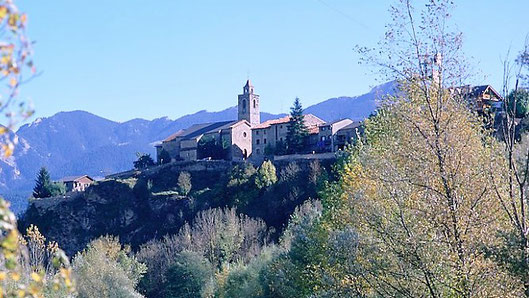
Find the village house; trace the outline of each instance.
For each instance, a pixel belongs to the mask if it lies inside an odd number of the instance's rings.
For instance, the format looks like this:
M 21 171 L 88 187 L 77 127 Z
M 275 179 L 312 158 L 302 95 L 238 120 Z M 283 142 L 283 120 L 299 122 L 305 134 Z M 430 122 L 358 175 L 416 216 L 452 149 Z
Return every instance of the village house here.
M 59 182 L 61 182 L 65 184 L 67 193 L 68 192 L 82 192 L 92 184 L 96 181 L 90 177 L 86 175 L 81 175 L 83 176 L 71 176 L 65 177 L 59 180 Z
M 338 150 L 337 144 L 335 144 L 337 132 L 341 129 L 353 123 L 352 119 L 341 119 L 335 121 L 323 124 L 319 126 L 319 130 L 318 134 L 319 138 L 317 147 L 319 151 L 330 152 L 334 152 Z
M 353 144 L 358 137 L 363 134 L 363 123 L 359 121 L 352 121 L 351 123 L 341 128 L 337 131 L 333 137 L 334 143 L 334 151 L 342 150 L 346 148 L 344 147 L 349 144 Z
M 252 148 L 253 160 L 259 160 L 264 159 L 265 155 L 269 155 L 271 152 L 264 152 L 269 149 L 271 150 L 280 144 L 286 142 L 288 132 L 288 128 L 290 120 L 290 116 L 286 116 L 281 118 L 269 120 L 252 127 L 252 139 L 253 143 Z M 311 114 L 306 114 L 304 117 L 304 122 L 309 131 L 309 144 L 316 144 L 318 138 L 319 126 L 325 122 L 319 118 Z
M 468 101 L 470 108 L 480 113 L 494 112 L 502 109 L 503 97 L 490 85 L 484 85 L 476 86 L 466 85 L 460 87 L 452 88 L 451 91 L 454 94 L 460 96 L 464 99 Z

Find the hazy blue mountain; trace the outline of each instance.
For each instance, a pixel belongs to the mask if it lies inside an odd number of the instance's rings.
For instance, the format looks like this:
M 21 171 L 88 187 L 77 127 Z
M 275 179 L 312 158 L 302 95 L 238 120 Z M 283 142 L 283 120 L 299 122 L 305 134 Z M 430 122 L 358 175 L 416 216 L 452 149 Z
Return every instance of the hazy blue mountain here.
M 378 101 L 388 94 L 394 94 L 396 85 L 395 82 L 389 82 L 375 87 L 368 93 L 359 96 L 349 97 L 344 96 L 342 97 L 332 98 L 311 106 L 305 109 L 305 113 L 311 113 L 327 121 L 331 121 L 345 118 L 349 118 L 355 120 L 362 120 L 366 118 L 376 110 Z
M 97 177 L 131 169 L 132 163 L 136 158 L 136 152 L 144 152 L 154 154 L 154 143 L 163 139 L 176 131 L 197 123 L 232 120 L 237 118 L 237 107 L 231 107 L 217 112 L 201 111 L 172 120 L 165 117 L 152 120 L 136 119 L 120 123 L 103 118 L 84 111 L 61 112 L 46 118 L 39 118 L 31 123 L 23 126 L 16 132 L 19 142 L 12 157 L 0 160 L 0 194 L 10 200 L 17 211 L 24 208 L 33 186 L 35 177 L 40 167 L 46 166 L 55 180 L 65 176 L 86 174 Z M 376 97 L 392 91 L 394 83 L 388 83 L 372 89 L 369 93 L 360 96 L 332 98 L 307 108 L 305 112 L 314 114 L 327 122 L 341 118 L 363 119 L 376 110 Z M 284 114 L 261 113 L 261 121 L 282 117 Z

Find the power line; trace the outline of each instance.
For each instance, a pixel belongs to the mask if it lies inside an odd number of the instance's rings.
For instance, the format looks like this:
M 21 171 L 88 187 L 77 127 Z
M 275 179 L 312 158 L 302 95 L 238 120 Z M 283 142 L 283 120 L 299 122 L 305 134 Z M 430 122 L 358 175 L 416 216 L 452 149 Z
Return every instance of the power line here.
M 364 28 L 365 29 L 371 30 L 371 28 L 363 23 L 357 20 L 348 14 L 335 7 L 330 5 L 324 1 L 322 0 L 317 0 L 317 2 L 318 2 L 326 7 L 331 10 L 337 13 L 356 24 Z

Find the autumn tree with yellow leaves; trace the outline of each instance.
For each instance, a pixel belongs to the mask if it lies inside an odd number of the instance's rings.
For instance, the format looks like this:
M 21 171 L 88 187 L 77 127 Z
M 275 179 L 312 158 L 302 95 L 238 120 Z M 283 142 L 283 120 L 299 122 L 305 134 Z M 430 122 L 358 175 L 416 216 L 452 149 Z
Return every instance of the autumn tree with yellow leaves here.
M 45 240 L 36 228 L 32 227 L 25 238 L 19 235 L 17 228 L 15 215 L 9 210 L 9 204 L 0 197 L 0 297 L 37 297 L 52 296 L 56 293 L 60 293 L 64 297 L 72 294 L 74 290 L 68 260 L 64 253 L 53 244 L 46 248 Z M 20 86 L 35 75 L 35 68 L 31 59 L 31 43 L 25 32 L 27 20 L 27 16 L 19 12 L 13 0 L 0 0 L 0 81 L 5 82 L 5 87 L 0 92 L 0 111 L 7 120 L 7 124 L 0 126 L 0 152 L 4 160 L 10 157 L 17 143 L 17 139 L 11 131 L 19 121 L 23 120 L 32 115 L 32 109 L 28 107 L 26 103 L 18 98 Z M 46 256 L 47 266 L 43 267 L 43 259 L 35 259 L 39 250 L 43 250 Z

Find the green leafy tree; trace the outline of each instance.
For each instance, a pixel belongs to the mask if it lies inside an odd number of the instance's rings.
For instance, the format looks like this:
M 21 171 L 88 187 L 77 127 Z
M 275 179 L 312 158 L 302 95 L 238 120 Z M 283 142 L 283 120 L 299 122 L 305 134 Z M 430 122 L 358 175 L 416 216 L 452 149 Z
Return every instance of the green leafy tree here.
M 520 89 L 514 90 L 507 96 L 507 103 L 510 109 L 512 109 L 511 113 L 514 112 L 516 118 L 522 118 L 526 117 L 529 107 L 529 91 L 525 89 Z
M 44 198 L 51 197 L 52 195 L 51 189 L 52 183 L 49 173 L 45 167 L 42 167 L 39 171 L 37 177 L 35 186 L 33 190 L 33 197 L 38 198 Z
M 168 151 L 164 149 L 162 149 L 159 156 L 158 157 L 158 163 L 161 164 L 166 164 L 171 162 L 171 157 Z
M 137 154 L 136 154 L 138 158 L 133 164 L 135 169 L 140 170 L 145 169 L 147 168 L 155 165 L 155 163 L 150 154 L 147 154 L 138 152 Z
M 66 194 L 66 185 L 62 182 L 53 182 L 49 187 L 49 189 L 52 197 L 53 196 L 58 196 Z
M 204 286 L 213 279 L 213 268 L 206 258 L 197 253 L 188 251 L 183 251 L 175 256 L 173 265 L 169 268 L 165 274 L 165 280 L 163 292 L 165 297 L 170 298 L 182 298 L 187 297 L 191 298 L 198 297 L 202 297 Z
M 206 158 L 210 158 L 214 160 L 219 160 L 226 159 L 228 154 L 228 143 L 223 140 L 220 141 L 215 138 L 211 137 L 204 137 L 199 141 L 197 150 L 198 158 L 201 159 Z
M 260 189 L 268 187 L 276 183 L 278 179 L 277 176 L 276 169 L 272 162 L 270 161 L 264 161 L 261 165 L 257 171 L 256 177 L 255 180 L 256 186 Z
M 303 109 L 299 98 L 296 98 L 291 109 L 290 117 L 290 121 L 288 125 L 288 131 L 286 141 L 287 148 L 289 153 L 299 153 L 303 151 L 305 147 L 307 137 L 309 133 L 304 120 Z
M 191 174 L 188 172 L 184 171 L 179 174 L 178 179 L 177 186 L 178 184 L 178 191 L 183 195 L 188 195 L 192 188 L 191 178 Z

